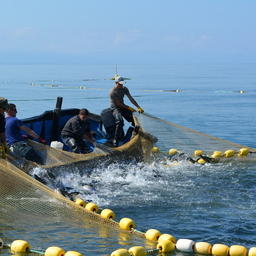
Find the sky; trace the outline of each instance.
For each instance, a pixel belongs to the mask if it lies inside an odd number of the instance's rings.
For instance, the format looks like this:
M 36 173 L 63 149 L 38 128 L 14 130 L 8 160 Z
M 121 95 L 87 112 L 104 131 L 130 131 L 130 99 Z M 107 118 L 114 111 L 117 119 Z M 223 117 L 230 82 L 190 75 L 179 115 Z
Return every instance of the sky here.
M 180 61 L 214 60 L 218 61 L 233 60 L 254 61 L 256 57 L 256 0 L 135 0 L 52 0 L 0 0 L 0 64 L 16 63 L 20 64 L 33 63 L 51 63 L 62 64 L 69 63 L 102 64 L 173 63 Z

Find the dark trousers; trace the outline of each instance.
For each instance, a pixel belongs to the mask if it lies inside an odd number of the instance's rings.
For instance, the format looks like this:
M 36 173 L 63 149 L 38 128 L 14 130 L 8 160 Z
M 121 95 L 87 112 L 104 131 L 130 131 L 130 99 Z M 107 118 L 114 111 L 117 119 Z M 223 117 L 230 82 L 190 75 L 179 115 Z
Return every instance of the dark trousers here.
M 113 108 L 113 115 L 116 122 L 116 124 L 123 124 L 123 119 L 122 117 L 124 117 L 130 124 L 131 122 L 134 127 L 135 125 L 133 118 L 132 111 L 131 111 L 127 109 L 117 108 Z
M 90 148 L 89 147 L 83 139 L 70 137 L 66 136 L 62 136 L 62 140 L 64 143 L 72 152 L 82 154 L 91 152 Z
M 123 128 L 124 124 L 123 117 L 130 123 L 134 126 L 135 124 L 133 118 L 132 111 L 128 110 L 129 109 L 113 108 L 113 111 L 112 111 L 114 119 L 115 119 L 115 128 L 114 141 L 114 145 L 117 146 L 119 141 L 123 140 L 124 138 L 124 133 Z

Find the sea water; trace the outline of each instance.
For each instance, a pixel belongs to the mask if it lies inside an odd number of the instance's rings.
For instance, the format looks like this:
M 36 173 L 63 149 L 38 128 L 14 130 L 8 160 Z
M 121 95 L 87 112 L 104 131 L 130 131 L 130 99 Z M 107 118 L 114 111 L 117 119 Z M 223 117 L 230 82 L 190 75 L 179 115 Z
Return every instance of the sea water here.
M 152 163 L 114 163 L 109 166 L 103 164 L 91 171 L 91 176 L 72 173 L 66 169 L 59 178 L 64 185 L 71 185 L 85 194 L 83 195 L 101 206 L 113 209 L 119 217 L 129 217 L 135 220 L 138 229 L 144 231 L 150 228 L 158 229 L 163 233 L 170 233 L 178 238 L 186 238 L 213 243 L 240 244 L 248 247 L 255 246 L 254 235 L 256 226 L 255 163 L 235 163 L 199 166 L 186 163 L 176 166 L 165 167 L 156 161 Z M 255 63 L 178 63 L 170 65 L 118 65 L 118 74 L 131 79 L 126 84 L 135 99 L 146 112 L 165 120 L 174 122 L 214 136 L 248 146 L 255 147 L 256 134 L 255 130 L 256 84 Z M 54 109 L 57 96 L 63 96 L 63 108 L 87 108 L 94 114 L 109 106 L 109 91 L 113 85 L 111 78 L 115 73 L 115 65 L 0 65 L 0 95 L 17 105 L 19 119 L 39 115 L 44 111 Z M 13 227 L 7 223 L 3 208 L 0 212 L 0 234 L 10 240 L 19 238 L 31 241 L 37 246 L 50 246 L 52 241 L 59 246 L 82 252 L 87 255 L 108 254 L 115 248 L 123 247 L 128 248 L 134 245 L 128 238 L 113 247 L 115 240 L 110 238 L 104 242 L 98 243 L 92 238 L 96 235 L 90 230 L 83 230 L 79 225 L 70 227 L 57 220 L 55 226 L 39 223 L 31 231 L 24 232 L 24 226 Z M 171 145 L 168 141 L 168 134 L 153 134 L 160 139 L 158 143 L 163 151 L 167 151 Z M 88 240 L 82 243 L 84 237 Z M 88 189 L 88 184 L 93 187 Z

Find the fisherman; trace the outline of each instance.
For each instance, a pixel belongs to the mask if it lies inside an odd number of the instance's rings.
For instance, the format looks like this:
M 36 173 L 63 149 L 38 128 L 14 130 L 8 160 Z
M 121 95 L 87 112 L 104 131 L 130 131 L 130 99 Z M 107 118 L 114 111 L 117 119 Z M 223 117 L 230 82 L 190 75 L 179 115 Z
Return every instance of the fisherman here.
M 93 144 L 95 141 L 91 133 L 90 124 L 88 120 L 89 111 L 86 109 L 80 109 L 79 114 L 75 116 L 68 120 L 63 129 L 61 133 L 61 136 L 64 143 L 72 152 L 81 154 L 83 153 L 87 153 L 91 152 L 91 150 L 88 144 L 88 142 Z
M 8 100 L 2 97 L 0 97 L 0 158 L 6 158 L 6 153 L 8 152 L 8 148 L 6 144 L 5 131 L 5 119 L 4 112 L 6 111 L 8 104 Z
M 30 160 L 36 162 L 40 164 L 43 164 L 41 157 L 38 154 L 26 141 L 26 137 L 22 135 L 22 131 L 24 132 L 41 143 L 46 144 L 46 141 L 39 136 L 38 134 L 28 127 L 23 124 L 23 122 L 16 117 L 17 113 L 17 109 L 15 104 L 10 103 L 7 108 L 7 115 L 5 121 L 6 121 L 5 128 L 5 133 L 7 142 L 11 152 L 20 157 L 24 157 L 25 159 Z
M 134 126 L 135 126 L 132 113 L 136 111 L 135 109 L 129 106 L 124 104 L 124 96 L 126 95 L 132 104 L 137 107 L 139 113 L 143 113 L 144 111 L 138 104 L 135 100 L 131 95 L 128 88 L 124 86 L 124 78 L 119 76 L 115 78 L 115 85 L 110 92 L 111 106 L 112 111 L 115 122 L 115 131 L 114 135 L 113 144 L 114 146 L 118 146 L 119 141 L 123 139 L 124 134 L 123 130 L 124 120 L 123 122 L 123 117 L 130 123 Z

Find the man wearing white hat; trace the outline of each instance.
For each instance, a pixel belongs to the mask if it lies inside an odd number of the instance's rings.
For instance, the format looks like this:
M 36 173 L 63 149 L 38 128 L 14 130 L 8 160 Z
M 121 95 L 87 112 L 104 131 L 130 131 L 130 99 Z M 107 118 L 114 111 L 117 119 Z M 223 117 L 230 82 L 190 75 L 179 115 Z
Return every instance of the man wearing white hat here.
M 123 135 L 123 117 L 134 126 L 134 122 L 132 113 L 136 111 L 135 109 L 129 106 L 124 103 L 124 96 L 126 95 L 132 104 L 137 107 L 139 113 L 143 113 L 144 111 L 139 105 L 136 101 L 131 95 L 128 88 L 124 86 L 124 78 L 119 76 L 115 78 L 115 85 L 112 89 L 110 93 L 111 105 L 111 107 L 115 121 L 116 126 L 114 140 L 113 139 L 113 143 L 116 147 L 118 145 L 118 141 L 122 139 Z

